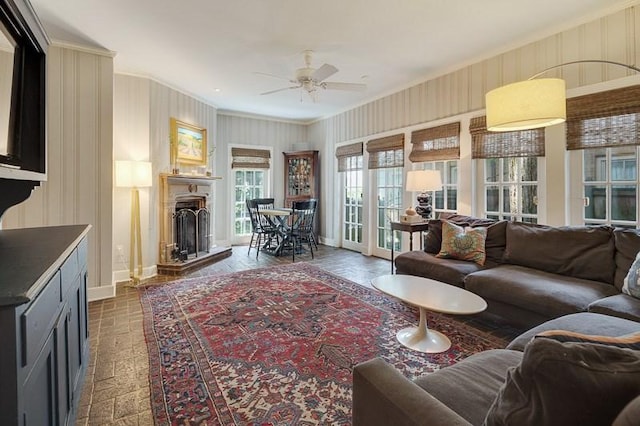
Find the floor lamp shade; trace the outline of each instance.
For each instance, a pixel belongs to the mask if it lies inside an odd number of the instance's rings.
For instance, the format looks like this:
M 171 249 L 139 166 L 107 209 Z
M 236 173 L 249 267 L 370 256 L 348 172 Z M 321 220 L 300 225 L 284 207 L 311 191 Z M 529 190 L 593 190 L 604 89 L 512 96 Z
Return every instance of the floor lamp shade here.
M 117 187 L 137 187 L 139 188 L 152 186 L 152 166 L 150 162 L 138 161 L 126 161 L 116 161 L 115 166 L 115 182 Z
M 492 131 L 517 131 L 544 127 L 564 122 L 566 118 L 566 89 L 564 80 L 555 78 L 548 78 L 544 79 L 535 79 L 523 81 L 500 87 L 491 91 L 486 94 L 486 114 L 487 130 Z

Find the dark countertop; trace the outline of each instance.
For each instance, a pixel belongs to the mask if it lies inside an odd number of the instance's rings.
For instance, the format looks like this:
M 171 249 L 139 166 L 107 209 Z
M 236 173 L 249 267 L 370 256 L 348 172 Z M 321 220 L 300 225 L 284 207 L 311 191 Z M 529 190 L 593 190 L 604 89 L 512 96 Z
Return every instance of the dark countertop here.
M 29 302 L 35 297 L 71 253 L 76 246 L 87 234 L 91 225 L 69 225 L 35 228 L 0 230 L 0 306 L 14 306 Z

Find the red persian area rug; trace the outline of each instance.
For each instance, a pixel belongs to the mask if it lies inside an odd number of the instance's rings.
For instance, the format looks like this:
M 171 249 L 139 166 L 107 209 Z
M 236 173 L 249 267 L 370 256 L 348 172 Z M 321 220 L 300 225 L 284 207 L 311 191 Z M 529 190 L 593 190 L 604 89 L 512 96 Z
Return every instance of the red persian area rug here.
M 374 357 L 381 357 L 412 378 L 455 363 L 476 352 L 504 346 L 506 342 L 442 315 L 430 314 L 430 324 L 451 339 L 452 347 L 442 354 L 425 354 L 406 349 L 397 342 L 395 335 L 399 329 L 418 323 L 417 310 L 379 292 L 351 282 L 308 264 L 294 264 L 210 277 L 187 279 L 144 289 L 141 293 L 150 363 L 151 403 L 156 425 L 348 425 L 351 421 L 352 366 Z

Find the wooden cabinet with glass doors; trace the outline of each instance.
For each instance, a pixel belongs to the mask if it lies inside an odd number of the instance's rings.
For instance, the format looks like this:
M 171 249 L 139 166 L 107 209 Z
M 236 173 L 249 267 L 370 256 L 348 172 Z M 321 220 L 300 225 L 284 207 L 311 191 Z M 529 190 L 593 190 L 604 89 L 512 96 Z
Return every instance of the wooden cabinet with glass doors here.
M 284 201 L 286 207 L 291 207 L 292 202 L 306 200 L 313 198 L 318 199 L 320 184 L 318 155 L 318 151 L 310 151 L 284 152 L 284 175 L 285 197 Z

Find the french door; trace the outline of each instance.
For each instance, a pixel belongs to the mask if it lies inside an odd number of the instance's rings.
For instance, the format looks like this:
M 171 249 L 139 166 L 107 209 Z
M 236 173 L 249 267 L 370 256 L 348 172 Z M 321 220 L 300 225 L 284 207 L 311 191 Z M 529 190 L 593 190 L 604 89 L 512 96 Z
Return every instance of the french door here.
M 375 228 L 375 242 L 373 245 L 373 254 L 378 257 L 386 258 L 390 258 L 390 252 L 393 243 L 395 252 L 400 251 L 402 239 L 401 233 L 397 231 L 394 239 L 391 232 L 390 221 L 398 221 L 402 213 L 405 209 L 402 203 L 402 199 L 404 190 L 403 177 L 404 171 L 403 167 L 394 167 L 392 168 L 386 168 L 376 169 L 375 176 L 375 183 L 377 192 L 375 213 L 376 211 L 376 217 L 374 222 Z
M 268 180 L 267 175 L 268 171 L 263 169 L 233 169 L 234 177 L 234 219 L 232 241 L 233 244 L 248 244 L 252 232 L 251 223 L 246 204 L 246 200 L 250 199 L 266 197 Z
M 343 193 L 342 202 L 342 247 L 357 251 L 362 251 L 363 233 L 363 183 L 362 156 L 349 157 L 346 161 L 351 163 L 348 171 L 341 172 L 343 185 L 342 188 Z

